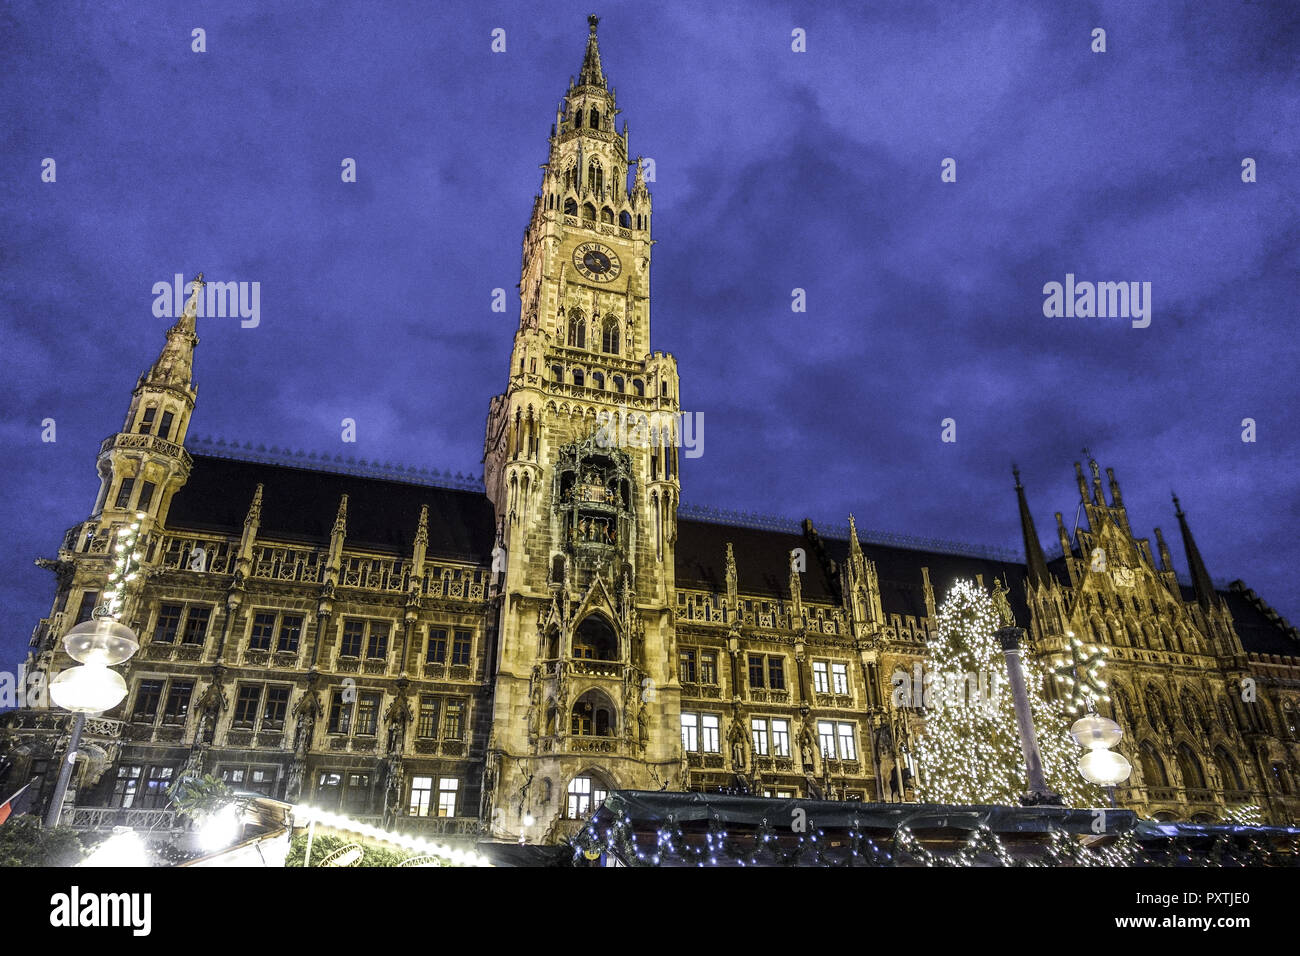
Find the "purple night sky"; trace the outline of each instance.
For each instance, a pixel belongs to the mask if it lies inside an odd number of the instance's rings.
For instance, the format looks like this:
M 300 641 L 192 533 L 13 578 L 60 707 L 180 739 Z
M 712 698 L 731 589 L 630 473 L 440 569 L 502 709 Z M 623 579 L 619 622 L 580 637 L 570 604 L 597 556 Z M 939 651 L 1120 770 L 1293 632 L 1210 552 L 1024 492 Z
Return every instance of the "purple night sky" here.
M 1018 461 L 1045 548 L 1055 548 L 1054 510 L 1072 524 L 1077 500 L 1072 465 L 1085 445 L 1117 473 L 1137 533 L 1160 525 L 1185 573 L 1169 492 L 1176 489 L 1214 579 L 1242 578 L 1287 617 L 1300 616 L 1294 578 L 1298 494 L 1295 313 L 1300 284 L 1296 190 L 1300 6 L 1195 0 L 1161 5 L 901 2 L 844 5 L 606 1 L 599 9 L 602 59 L 630 128 L 631 150 L 655 159 L 652 346 L 678 357 L 684 409 L 705 413 L 705 456 L 682 463 L 685 502 L 842 524 L 853 510 L 860 527 L 1020 548 L 1010 463 Z M 200 323 L 194 434 L 479 475 L 488 398 L 503 388 L 517 312 L 520 247 L 557 103 L 581 63 L 589 4 L 465 2 L 266 4 L 7 4 L 0 33 L 3 172 L 3 531 L 0 669 L 13 670 L 54 595 L 53 576 L 34 566 L 94 504 L 98 442 L 119 429 L 136 376 L 154 360 L 170 321 L 153 317 L 151 286 L 178 273 L 262 284 L 260 326 L 213 318 Z M 1083 280 L 1152 282 L 1153 321 L 1043 317 L 1043 285 L 1070 272 Z M 508 314 L 490 311 L 495 287 L 511 292 Z M 341 183 L 342 158 L 356 157 L 359 182 Z M 342 418 L 357 420 L 357 444 L 340 443 Z M 943 158 L 957 158 L 958 182 L 939 181 Z M 1258 161 L 1258 183 L 1242 183 L 1242 158 Z M 207 53 L 190 52 L 192 28 L 206 29 Z M 942 419 L 957 420 L 957 443 L 940 442 Z M 41 182 L 42 158 L 57 160 L 57 183 Z M 1089 50 L 1096 26 L 1106 28 L 1108 53 Z M 790 311 L 793 288 L 807 290 L 807 313 Z M 807 30 L 807 53 L 791 52 L 792 29 Z M 41 442 L 43 418 L 57 420 L 57 443 Z M 496 27 L 506 30 L 507 53 L 489 50 Z M 1246 417 L 1257 421 L 1258 442 L 1240 440 Z

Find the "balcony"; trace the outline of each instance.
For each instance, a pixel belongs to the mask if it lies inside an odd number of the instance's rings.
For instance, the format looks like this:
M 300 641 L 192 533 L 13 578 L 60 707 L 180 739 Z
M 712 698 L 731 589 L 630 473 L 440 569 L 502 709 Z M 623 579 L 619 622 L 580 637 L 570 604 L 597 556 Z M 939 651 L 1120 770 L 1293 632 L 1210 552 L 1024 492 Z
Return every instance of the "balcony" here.
M 153 435 L 130 433 L 120 433 L 107 437 L 101 444 L 100 455 L 114 448 L 131 449 L 141 449 L 167 456 L 180 461 L 186 474 L 192 467 L 192 458 L 181 445 Z
M 137 831 L 154 832 L 179 831 L 185 829 L 182 818 L 178 817 L 177 811 L 169 809 L 108 808 L 100 807 L 73 807 L 62 816 L 60 823 L 78 830 L 110 830 L 115 827 L 125 826 Z
M 357 821 L 381 828 L 387 826 L 396 831 L 418 836 L 447 835 L 458 835 L 462 836 L 477 835 L 480 830 L 479 820 L 474 817 L 425 817 L 401 815 L 386 823 L 381 816 L 361 816 L 353 818 Z
M 623 673 L 623 665 L 616 661 L 606 661 L 591 659 L 575 659 L 572 663 L 572 672 L 577 675 L 615 679 L 622 679 Z

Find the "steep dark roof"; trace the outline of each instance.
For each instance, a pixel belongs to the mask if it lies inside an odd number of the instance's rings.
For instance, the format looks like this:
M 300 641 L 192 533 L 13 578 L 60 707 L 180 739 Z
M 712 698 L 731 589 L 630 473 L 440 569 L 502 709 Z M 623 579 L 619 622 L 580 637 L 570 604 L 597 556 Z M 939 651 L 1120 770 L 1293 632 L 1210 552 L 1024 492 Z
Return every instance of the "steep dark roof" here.
M 395 555 L 410 555 L 421 505 L 429 505 L 429 556 L 487 563 L 496 533 L 492 505 L 483 493 L 390 479 L 357 476 L 299 467 L 231 459 L 198 454 L 188 483 L 173 499 L 167 522 L 171 529 L 239 534 L 257 483 L 264 486 L 259 539 L 325 545 L 328 541 L 341 495 L 349 495 L 348 544 Z M 798 547 L 807 551 L 807 568 L 801 579 L 804 599 L 816 602 L 832 601 L 838 582 L 830 582 L 810 539 L 803 534 L 680 518 L 676 551 L 676 582 L 681 587 L 725 592 L 725 550 L 728 540 L 733 544 L 740 593 L 788 600 L 789 552 Z M 1010 600 L 1019 622 L 1029 621 L 1023 598 L 1026 565 L 1014 562 L 864 542 L 863 553 L 876 563 L 885 614 L 918 617 L 926 614 L 921 569 L 928 566 L 936 601 L 940 603 L 954 580 L 982 575 L 987 586 L 1005 574 L 1010 586 Z M 1253 593 L 1236 586 L 1219 592 L 1227 602 L 1246 651 L 1300 657 L 1300 642 L 1282 622 L 1270 619 Z M 823 537 L 826 556 L 842 566 L 848 554 L 848 540 Z M 1049 561 L 1050 572 L 1065 583 L 1064 561 Z M 1184 599 L 1195 600 L 1194 588 L 1184 587 Z
M 481 493 L 284 466 L 196 455 L 190 480 L 174 498 L 167 521 L 170 528 L 239 534 L 257 484 L 264 484 L 259 538 L 322 545 L 328 542 L 341 495 L 349 495 L 347 541 L 351 546 L 399 555 L 411 554 L 421 506 L 429 505 L 429 556 L 487 562 L 496 532 L 491 502 Z
M 676 561 L 676 583 L 682 587 L 725 591 L 725 550 L 727 541 L 733 542 L 739 592 L 789 600 L 789 552 L 797 547 L 807 551 L 807 569 L 802 578 L 802 594 L 806 600 L 824 602 L 832 599 L 833 587 L 808 538 L 801 534 L 755 529 L 679 518 Z M 1005 574 L 1011 591 L 1010 600 L 1018 619 L 1028 621 L 1028 611 L 1023 601 L 1024 564 L 875 544 L 862 544 L 864 555 L 876 563 L 884 613 L 918 617 L 926 615 L 921 567 L 928 567 L 936 601 L 941 603 L 946 592 L 955 580 L 983 575 L 986 586 Z M 842 567 L 850 550 L 847 539 L 823 538 L 827 556 Z
M 1259 599 L 1243 587 L 1233 586 L 1226 590 L 1218 590 L 1219 595 L 1226 601 L 1243 646 L 1248 652 L 1295 657 L 1300 657 L 1300 641 L 1281 618 L 1270 619 Z

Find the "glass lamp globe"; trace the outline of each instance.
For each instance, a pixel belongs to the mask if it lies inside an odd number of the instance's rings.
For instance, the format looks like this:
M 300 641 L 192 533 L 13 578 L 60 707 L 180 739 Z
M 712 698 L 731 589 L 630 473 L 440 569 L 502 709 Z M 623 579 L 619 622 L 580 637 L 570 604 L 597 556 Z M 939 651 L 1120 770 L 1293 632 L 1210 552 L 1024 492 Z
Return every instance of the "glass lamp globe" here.
M 73 713 L 95 714 L 108 710 L 120 703 L 127 695 L 127 686 L 120 674 L 106 667 L 93 664 L 83 664 L 71 667 L 63 671 L 49 683 L 49 692 L 54 704 Z
M 68 631 L 62 641 L 68 655 L 80 663 L 101 665 L 107 667 L 122 663 L 137 652 L 139 643 L 133 631 L 128 627 L 108 618 L 100 618 L 77 625 Z
M 1102 750 L 1114 747 L 1122 737 L 1122 728 L 1114 721 L 1096 714 L 1090 714 L 1081 718 L 1071 726 L 1070 735 L 1078 745 L 1093 750 Z
M 1122 754 L 1106 749 L 1091 749 L 1081 757 L 1077 766 L 1082 776 L 1091 783 L 1103 786 L 1115 786 L 1128 779 L 1131 773 L 1131 764 Z

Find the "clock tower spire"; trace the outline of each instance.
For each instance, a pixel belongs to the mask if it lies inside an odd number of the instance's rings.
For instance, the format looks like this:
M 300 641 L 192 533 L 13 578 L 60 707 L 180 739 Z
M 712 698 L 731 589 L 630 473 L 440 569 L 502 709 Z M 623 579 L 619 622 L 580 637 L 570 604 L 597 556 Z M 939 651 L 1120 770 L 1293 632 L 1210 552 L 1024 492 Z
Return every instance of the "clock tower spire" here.
M 558 105 L 548 142 L 549 152 L 523 241 L 520 314 L 504 391 L 491 402 L 485 439 L 484 480 L 496 514 L 507 569 L 496 599 L 501 602 L 493 724 L 502 768 L 496 779 L 497 837 L 538 839 L 560 831 L 583 794 L 618 788 L 681 787 L 680 712 L 672 611 L 679 476 L 680 410 L 676 363 L 671 354 L 650 351 L 651 197 L 642 173 L 629 165 L 627 127 L 616 130 L 616 94 L 604 71 L 592 15 L 581 68 Z M 544 798 L 541 780 L 559 791 Z

